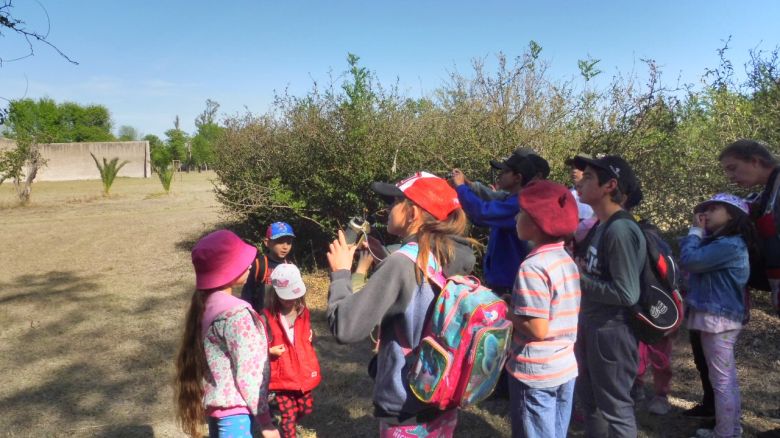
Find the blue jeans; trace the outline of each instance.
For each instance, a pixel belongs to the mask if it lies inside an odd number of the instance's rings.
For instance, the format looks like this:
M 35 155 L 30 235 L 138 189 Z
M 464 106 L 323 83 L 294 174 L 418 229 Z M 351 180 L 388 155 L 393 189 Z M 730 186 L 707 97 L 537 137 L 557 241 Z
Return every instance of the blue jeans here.
M 575 378 L 558 386 L 546 388 L 531 388 L 511 376 L 509 377 L 510 409 L 513 438 L 566 438 L 572 411 Z
M 247 414 L 240 414 L 220 418 L 208 417 L 209 438 L 242 437 L 252 437 L 252 428 L 253 424 L 252 417 Z

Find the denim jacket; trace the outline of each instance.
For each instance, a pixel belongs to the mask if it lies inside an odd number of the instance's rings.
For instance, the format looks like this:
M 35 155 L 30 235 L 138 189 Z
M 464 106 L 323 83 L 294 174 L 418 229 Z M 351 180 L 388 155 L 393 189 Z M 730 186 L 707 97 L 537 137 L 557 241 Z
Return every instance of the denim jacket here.
M 745 288 L 748 280 L 750 268 L 746 244 L 740 236 L 724 236 L 705 244 L 700 236 L 692 228 L 692 233 L 682 239 L 680 243 L 680 266 L 690 274 L 688 292 L 685 298 L 686 304 L 695 310 L 709 313 L 738 321 L 743 320 L 745 310 L 744 299 Z

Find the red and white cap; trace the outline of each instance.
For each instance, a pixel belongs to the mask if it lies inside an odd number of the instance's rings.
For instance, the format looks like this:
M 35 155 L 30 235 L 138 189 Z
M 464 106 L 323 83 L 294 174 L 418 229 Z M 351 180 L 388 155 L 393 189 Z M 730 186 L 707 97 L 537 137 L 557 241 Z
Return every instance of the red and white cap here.
M 405 197 L 439 220 L 444 220 L 455 210 L 461 207 L 456 191 L 451 187 L 447 181 L 427 172 L 416 172 L 415 174 L 395 184 L 380 182 L 372 182 L 371 189 L 382 197 L 393 198 Z

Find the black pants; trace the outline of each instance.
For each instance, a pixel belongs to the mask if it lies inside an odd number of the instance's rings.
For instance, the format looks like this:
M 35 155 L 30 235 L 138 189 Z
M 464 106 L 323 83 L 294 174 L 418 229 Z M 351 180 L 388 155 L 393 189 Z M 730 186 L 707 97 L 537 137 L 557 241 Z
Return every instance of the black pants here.
M 696 330 L 689 330 L 689 338 L 692 349 L 695 364 L 702 384 L 703 394 L 703 398 L 701 403 L 704 408 L 715 413 L 714 396 L 713 389 L 709 379 L 709 373 L 701 342 L 700 331 Z
M 636 438 L 637 432 L 634 411 L 634 403 L 630 393 L 638 369 L 638 342 L 632 330 L 621 318 L 591 325 L 586 322 L 580 324 L 575 349 L 580 367 L 575 392 L 585 412 L 586 420 L 586 437 L 619 437 Z

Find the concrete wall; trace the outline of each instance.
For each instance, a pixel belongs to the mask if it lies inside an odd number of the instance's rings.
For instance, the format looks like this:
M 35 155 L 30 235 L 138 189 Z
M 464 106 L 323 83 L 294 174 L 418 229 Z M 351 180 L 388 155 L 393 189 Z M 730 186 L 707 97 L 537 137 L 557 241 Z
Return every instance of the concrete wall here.
M 38 173 L 35 181 L 52 181 L 100 179 L 100 174 L 90 154 L 94 154 L 101 164 L 104 157 L 108 160 L 118 157 L 120 162 L 129 161 L 117 174 L 121 177 L 151 177 L 151 171 L 149 145 L 148 141 L 131 141 L 129 142 L 72 143 L 56 143 L 39 145 L 41 153 L 48 162 Z M 4 139 L 0 144 L 0 149 L 14 146 Z

